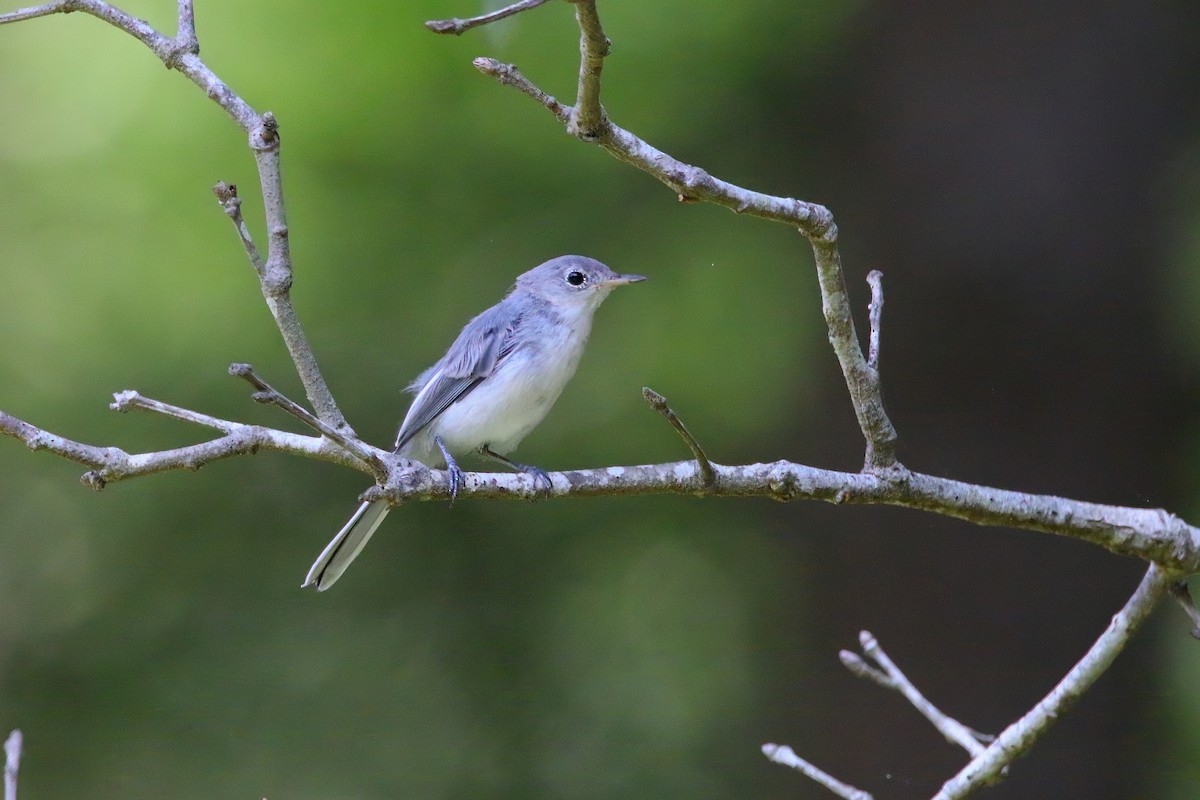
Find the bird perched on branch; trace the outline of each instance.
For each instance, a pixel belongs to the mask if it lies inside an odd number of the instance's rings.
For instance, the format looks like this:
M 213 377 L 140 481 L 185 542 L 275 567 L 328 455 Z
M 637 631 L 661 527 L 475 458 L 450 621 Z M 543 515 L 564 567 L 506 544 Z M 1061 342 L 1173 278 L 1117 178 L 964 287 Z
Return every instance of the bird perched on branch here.
M 519 276 L 506 298 L 468 322 L 443 358 L 419 375 L 407 389 L 416 395 L 395 437 L 395 453 L 433 467 L 446 466 L 452 501 L 465 479 L 453 454 L 476 452 L 534 476 L 539 488 L 548 491 L 552 483 L 544 470 L 509 460 L 506 456 L 542 421 L 575 372 L 590 333 L 593 314 L 614 288 L 646 279 L 642 275 L 618 274 L 596 259 L 567 254 L 550 260 Z M 334 584 L 363 548 L 391 509 L 386 500 L 364 502 L 317 558 L 302 584 L 324 591 Z

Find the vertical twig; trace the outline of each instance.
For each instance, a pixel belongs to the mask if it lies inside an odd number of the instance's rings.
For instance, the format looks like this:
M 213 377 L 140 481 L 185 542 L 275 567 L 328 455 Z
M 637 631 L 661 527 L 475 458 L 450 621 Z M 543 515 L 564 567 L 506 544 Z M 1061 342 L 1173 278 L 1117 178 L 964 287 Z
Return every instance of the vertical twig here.
M 611 43 L 604 33 L 596 8 L 595 0 L 568 0 L 576 6 L 576 16 L 580 31 L 580 63 L 577 96 L 568 127 L 568 132 L 585 140 L 592 141 L 598 139 L 605 120 L 603 109 L 600 103 L 601 77 L 604 59 L 608 55 Z
M 195 18 L 193 4 L 193 0 L 178 0 L 178 23 L 177 32 L 174 40 L 176 48 L 182 53 L 199 54 L 199 43 L 195 25 Z
M 830 341 L 841 366 L 859 424 L 866 440 L 865 469 L 894 467 L 897 463 L 895 448 L 897 434 L 883 407 L 878 373 L 870 368 L 859 343 L 837 243 L 837 229 L 830 219 L 828 228 L 823 232 L 805 233 L 813 248 L 822 300 L 822 307 Z
M 319 418 L 332 427 L 347 433 L 352 433 L 325 382 L 291 300 L 290 292 L 293 280 L 293 274 L 289 235 L 280 166 L 280 140 L 277 121 L 271 112 L 265 112 L 256 127 L 251 131 L 249 139 L 259 171 L 268 235 L 267 256 L 259 271 L 262 293 L 292 359 L 311 405 Z M 253 264 L 253 252 L 248 249 Z

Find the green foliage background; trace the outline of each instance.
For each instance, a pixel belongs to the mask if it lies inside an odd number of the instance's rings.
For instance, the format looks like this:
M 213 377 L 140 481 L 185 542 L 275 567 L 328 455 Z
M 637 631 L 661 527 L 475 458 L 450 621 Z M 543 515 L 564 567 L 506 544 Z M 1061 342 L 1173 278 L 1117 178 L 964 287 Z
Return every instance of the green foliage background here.
M 308 564 L 353 508 L 363 476 L 318 463 L 267 454 L 88 491 L 76 482 L 80 467 L 0 442 L 0 727 L 26 729 L 24 797 L 171 797 L 790 797 L 818 791 L 763 760 L 757 746 L 780 733 L 820 737 L 820 721 L 774 698 L 815 660 L 834 657 L 804 651 L 805 545 L 797 521 L 762 502 L 703 502 L 688 498 L 412 505 L 395 514 L 342 584 L 320 596 L 298 590 Z M 299 310 L 330 384 L 352 424 L 370 441 L 387 442 L 405 406 L 399 389 L 441 352 L 465 320 L 500 297 L 518 272 L 561 252 L 581 252 L 652 279 L 605 304 L 578 377 L 517 457 L 550 469 L 683 459 L 683 445 L 639 397 L 643 384 L 664 392 L 719 461 L 805 459 L 814 395 L 839 391 L 823 329 L 808 250 L 793 231 L 704 206 L 683 206 L 653 180 L 566 136 L 541 108 L 475 73 L 469 60 L 484 53 L 513 63 L 566 102 L 574 95 L 577 37 L 569 6 L 558 3 L 460 39 L 430 35 L 422 20 L 479 12 L 474 4 L 199 0 L 198 24 L 205 61 L 252 105 L 280 117 Z M 290 420 L 253 404 L 225 366 L 244 360 L 298 400 L 303 397 L 233 232 L 207 189 L 219 179 L 238 183 L 259 238 L 256 174 L 241 133 L 212 102 L 132 40 L 92 18 L 77 13 L 0 29 L 0 407 L 60 435 L 135 451 L 196 442 L 204 433 L 164 419 L 106 411 L 109 394 L 125 388 L 220 416 L 286 427 Z M 690 3 L 604 3 L 602 13 L 615 47 L 605 73 L 605 104 L 616 121 L 673 154 L 747 187 L 805 197 L 809 177 L 780 153 L 801 144 L 754 123 L 772 93 L 767 76 L 821 70 L 844 25 L 866 8 L 858 3 Z M 173 28 L 172 3 L 144 0 L 124 6 L 163 29 Z M 1162 691 L 1194 698 L 1194 681 L 1179 678 Z M 1177 675 L 1195 674 L 1196 654 L 1179 651 Z

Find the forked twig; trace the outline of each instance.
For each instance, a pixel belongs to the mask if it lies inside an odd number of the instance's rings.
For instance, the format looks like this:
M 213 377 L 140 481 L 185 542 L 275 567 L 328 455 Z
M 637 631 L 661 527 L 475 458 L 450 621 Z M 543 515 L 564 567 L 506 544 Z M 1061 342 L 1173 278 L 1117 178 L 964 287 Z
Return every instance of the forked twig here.
M 258 376 L 251 365 L 243 363 L 230 364 L 229 372 L 233 376 L 243 378 L 258 390 L 252 397 L 256 402 L 275 405 L 338 444 L 347 451 L 361 459 L 371 468 L 380 482 L 386 480 L 389 468 L 379 457 L 375 449 L 367 446 L 356 438 L 344 436 L 339 430 L 329 425 L 292 400 Z
M 975 730 L 946 715 L 930 702 L 923 695 L 882 649 L 875 637 L 869 631 L 861 631 L 859 638 L 864 654 L 877 664 L 879 668 L 868 665 L 860 655 L 847 650 L 840 651 L 839 657 L 844 666 L 856 675 L 871 680 L 884 688 L 898 692 L 950 742 L 964 748 L 970 755 L 975 756 L 984 750 L 983 742 L 991 742 L 995 737 Z

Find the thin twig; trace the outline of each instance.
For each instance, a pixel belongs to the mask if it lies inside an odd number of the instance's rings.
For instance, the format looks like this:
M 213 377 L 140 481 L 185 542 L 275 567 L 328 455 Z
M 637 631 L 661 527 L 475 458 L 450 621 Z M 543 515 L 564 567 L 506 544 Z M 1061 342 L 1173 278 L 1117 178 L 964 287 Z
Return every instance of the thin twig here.
M 23 735 L 19 729 L 14 729 L 7 738 L 4 745 L 5 755 L 5 768 L 4 772 L 5 782 L 5 800 L 17 800 L 18 776 L 23 744 Z
M 482 73 L 494 78 L 500 83 L 511 87 L 526 95 L 541 105 L 553 114 L 559 122 L 565 124 L 569 122 L 572 109 L 536 86 L 513 65 L 504 63 L 488 57 L 478 57 L 473 60 L 473 65 Z
M 678 416 L 668 404 L 665 397 L 649 387 L 643 387 L 643 396 L 652 407 L 666 418 L 679 434 L 693 454 L 699 467 L 702 486 L 707 489 L 713 487 L 716 482 L 716 474 L 711 463 L 703 449 Z
M 1172 586 L 1170 590 L 1171 594 L 1191 620 L 1193 627 L 1190 633 L 1195 638 L 1200 639 L 1200 612 L 1191 596 L 1188 583 L 1181 581 Z
M 0 432 L 23 442 L 30 450 L 49 452 L 93 469 L 81 476 L 81 483 L 98 491 L 111 482 L 170 471 L 198 469 L 213 461 L 265 451 L 282 452 L 323 460 L 374 474 L 373 470 L 362 460 L 325 437 L 314 437 L 216 419 L 208 427 L 229 428 L 229 432 L 216 439 L 180 448 L 133 454 L 119 448 L 90 445 L 50 433 L 0 410 Z
M 277 406 L 336 443 L 347 451 L 363 460 L 372 470 L 379 482 L 387 480 L 388 466 L 379 456 L 377 450 L 355 438 L 346 436 L 292 400 L 258 376 L 250 364 L 234 363 L 229 366 L 229 374 L 244 379 L 258 390 L 252 398 L 258 402 Z
M 199 412 L 169 404 L 143 396 L 135 390 L 124 390 L 113 395 L 114 400 L 109 406 L 111 410 L 125 413 L 132 409 L 139 409 L 157 413 L 187 422 L 215 429 L 225 433 L 233 433 L 245 426 L 241 424 L 217 418 Z
M 972 757 L 980 754 L 985 749 L 982 743 L 994 740 L 994 736 L 978 732 L 945 714 L 930 702 L 923 695 L 882 649 L 873 635 L 867 631 L 861 631 L 859 639 L 864 653 L 878 665 L 878 669 L 867 664 L 858 654 L 845 650 L 841 651 L 839 655 L 843 665 L 856 675 L 871 680 L 881 686 L 901 694 L 920 713 L 951 743 L 964 748 Z
M 799 756 L 789 746 L 768 743 L 762 746 L 762 751 L 767 758 L 773 762 L 795 769 L 845 800 L 873 800 L 873 796 L 869 793 L 840 781 Z
M 867 281 L 871 290 L 871 300 L 868 306 L 869 326 L 869 343 L 867 363 L 868 367 L 877 372 L 879 368 L 881 324 L 884 299 L 882 283 L 883 273 L 878 270 L 873 270 L 867 274 Z
M 1004 730 L 988 747 L 942 787 L 932 800 L 958 800 L 967 796 L 975 790 L 996 780 L 1007 765 L 1026 751 L 1108 668 L 1138 628 L 1181 575 L 1152 564 L 1131 598 L 1113 618 L 1109 626 L 1083 657 L 1054 688 L 1051 692 L 1020 719 Z
M 425 26 L 435 33 L 459 35 L 472 28 L 500 20 L 524 11 L 543 5 L 547 0 L 520 0 L 520 1 L 492 12 L 466 19 L 457 18 L 426 21 Z
M 233 223 L 249 259 L 256 272 L 262 277 L 265 267 L 265 263 L 259 250 L 255 245 L 241 212 L 241 205 L 242 201 L 237 192 L 237 184 L 230 184 L 222 181 L 217 183 L 212 190 L 220 203 L 225 214 Z

